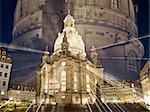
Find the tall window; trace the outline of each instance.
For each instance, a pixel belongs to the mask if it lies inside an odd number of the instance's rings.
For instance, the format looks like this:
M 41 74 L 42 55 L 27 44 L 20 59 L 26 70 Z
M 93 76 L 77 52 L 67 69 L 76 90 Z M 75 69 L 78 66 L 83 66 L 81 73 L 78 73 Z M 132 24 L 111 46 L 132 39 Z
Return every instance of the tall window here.
M 0 78 L 2 76 L 2 72 L 0 72 Z
M 21 4 L 20 8 L 21 16 L 25 15 L 27 13 L 28 7 L 27 0 L 21 0 Z
M 74 82 L 77 83 L 77 73 L 76 72 L 73 74 L 74 78 Z
M 86 83 L 90 83 L 90 79 L 89 75 L 86 75 Z
M 137 57 L 136 53 L 132 50 L 128 53 L 127 65 L 127 69 L 134 71 L 137 71 L 138 69 L 138 60 L 136 59 Z
M 66 91 L 66 71 L 62 71 L 61 74 L 61 91 Z
M 87 92 L 90 92 L 90 78 L 88 74 L 86 76 L 86 86 Z
M 5 62 L 6 58 L 6 56 L 2 56 L 1 61 Z
M 5 65 L 1 64 L 1 68 L 5 67 L 3 66 Z
M 20 7 L 20 18 L 23 14 L 23 3 L 22 2 L 24 1 L 20 0 L 20 4 L 21 2 Z
M 6 74 L 5 72 L 4 77 L 7 77 L 7 73 Z
M 115 8 L 119 8 L 119 4 L 118 0 L 111 0 L 111 6 Z
M 77 85 L 78 79 L 77 80 L 77 75 L 76 71 L 73 75 L 74 85 L 74 91 L 77 92 L 78 90 Z
M 10 66 L 6 65 L 6 69 L 10 68 L 8 67 Z
M 4 80 L 3 82 L 3 86 L 6 86 L 6 82 Z

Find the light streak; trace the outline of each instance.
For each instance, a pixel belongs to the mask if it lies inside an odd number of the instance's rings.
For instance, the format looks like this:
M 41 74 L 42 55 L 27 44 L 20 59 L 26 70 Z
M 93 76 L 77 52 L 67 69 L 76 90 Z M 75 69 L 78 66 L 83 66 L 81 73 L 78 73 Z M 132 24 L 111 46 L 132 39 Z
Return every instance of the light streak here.
M 99 111 L 102 112 L 101 108 L 100 107 L 96 101 L 95 104 Z
M 3 103 L 0 107 L 1 108 L 7 104 L 9 104 L 12 99 L 13 101 L 13 98 L 11 96 L 8 101 L 7 100 L 4 104 Z
M 138 58 L 126 57 L 99 57 L 99 59 L 107 59 L 120 60 L 150 60 L 150 56 L 149 58 Z
M 16 72 L 16 71 L 25 69 L 39 65 L 41 64 L 39 63 L 37 64 L 26 65 L 26 66 L 15 69 L 11 70 L 14 72 Z
M 91 79 L 90 81 L 92 84 L 92 86 L 93 84 L 96 88 L 106 99 L 107 101 L 107 98 L 100 90 L 94 83 Z M 118 108 L 123 112 L 125 112 L 125 111 L 121 106 L 116 103 L 115 103 Z M 124 86 L 127 86 L 119 82 L 114 85 L 116 85 L 120 84 L 119 83 Z M 137 97 L 140 101 L 144 101 L 144 99 Z M 143 94 L 141 92 L 138 94 Z M 93 93 L 94 93 L 94 92 L 93 91 Z M 97 98 L 97 97 L 96 96 L 96 98 Z M 98 100 L 97 99 L 97 101 L 98 101 Z M 114 105 L 114 104 L 113 103 L 113 105 Z
M 93 81 L 89 79 L 92 84 L 93 85 L 94 85 L 99 92 L 107 99 L 107 98 L 100 90 L 94 83 Z M 98 102 L 101 104 L 102 108 L 106 111 L 102 104 L 99 100 L 96 95 L 95 95 Z M 109 109 L 110 109 L 108 105 L 106 105 L 108 104 L 104 102 L 104 103 L 108 108 Z M 121 109 L 123 112 L 125 112 L 122 108 L 118 105 Z M 93 93 L 94 94 L 95 94 L 91 88 L 90 88 Z
M 33 103 L 32 102 L 25 112 L 28 112 L 31 107 L 32 107 Z
M 39 110 L 44 100 L 45 99 L 42 99 L 36 111 L 37 112 L 39 112 Z
M 125 112 L 125 110 L 120 106 L 116 103 L 115 103 L 117 107 L 121 110 L 123 111 L 121 112 Z
M 39 53 L 43 54 L 45 51 L 38 50 L 29 48 L 16 46 L 12 45 L 8 45 L 6 44 L 0 43 L 0 47 L 8 48 L 9 49 L 18 50 L 32 52 Z
M 97 101 L 101 102 L 100 101 L 97 97 L 93 90 L 90 88 L 90 89 L 93 94 L 93 96 L 94 94 L 97 100 Z M 104 102 L 105 106 L 109 109 L 110 112 L 113 112 L 111 108 L 107 105 L 108 104 Z
M 6 101 L 4 104 L 3 103 L 0 107 L 1 108 L 10 102 L 10 100 Z
M 87 105 L 90 111 L 91 112 L 93 112 L 91 108 L 91 107 L 87 101 Z
M 92 50 L 91 51 L 104 49 L 112 47 L 121 45 L 126 44 L 130 42 L 131 42 L 143 39 L 148 38 L 150 38 L 150 35 L 147 35 L 142 37 L 136 38 L 134 38 L 130 40 L 126 41 L 121 41 L 117 43 L 107 45 L 95 48 L 96 49 Z
M 99 103 L 100 105 L 101 103 L 102 108 L 107 112 L 107 111 L 103 106 L 99 99 L 98 99 L 96 95 L 91 88 L 90 89 L 93 94 L 93 96 L 94 94 L 96 98 Z M 104 103 L 108 109 L 112 112 L 113 112 L 107 104 L 107 103 L 104 102 Z M 89 79 L 92 84 L 100 91 L 101 92 L 99 89 L 100 88 L 97 88 L 97 87 L 94 83 L 94 82 Z M 99 77 L 100 77 L 100 76 L 99 75 Z M 102 92 L 102 94 L 103 94 L 103 93 Z M 106 97 L 106 96 L 105 95 L 105 97 Z
M 33 105 L 34 105 L 36 101 L 34 99 L 32 102 L 25 112 L 28 112 L 29 110 L 32 106 Z

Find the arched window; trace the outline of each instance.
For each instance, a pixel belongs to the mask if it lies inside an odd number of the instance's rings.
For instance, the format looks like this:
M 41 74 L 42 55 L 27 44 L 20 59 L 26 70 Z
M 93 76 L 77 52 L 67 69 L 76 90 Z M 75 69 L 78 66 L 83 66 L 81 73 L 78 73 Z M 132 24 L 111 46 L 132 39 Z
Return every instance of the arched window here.
M 119 4 L 118 0 L 111 0 L 111 6 L 114 8 L 119 8 Z
M 2 51 L 2 55 L 6 56 L 4 55 L 6 55 L 6 51 Z
M 66 71 L 62 71 L 61 74 L 61 91 L 66 91 Z
M 1 61 L 4 62 L 6 61 L 6 56 L 2 56 Z

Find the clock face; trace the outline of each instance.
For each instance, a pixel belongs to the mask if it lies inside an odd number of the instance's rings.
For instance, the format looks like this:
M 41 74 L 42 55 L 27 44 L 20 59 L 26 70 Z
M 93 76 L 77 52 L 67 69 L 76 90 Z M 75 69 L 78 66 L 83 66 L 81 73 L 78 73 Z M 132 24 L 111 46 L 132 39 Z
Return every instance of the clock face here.
M 53 23 L 58 23 L 60 20 L 60 16 L 57 14 L 55 14 L 50 17 L 50 21 Z
M 62 66 L 66 66 L 66 62 L 64 60 L 61 64 Z

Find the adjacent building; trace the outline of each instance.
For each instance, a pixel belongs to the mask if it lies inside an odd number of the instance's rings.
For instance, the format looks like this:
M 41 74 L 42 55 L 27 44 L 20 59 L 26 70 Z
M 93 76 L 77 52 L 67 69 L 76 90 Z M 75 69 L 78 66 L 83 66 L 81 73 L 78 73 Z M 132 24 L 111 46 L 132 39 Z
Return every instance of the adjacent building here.
M 15 86 L 17 87 L 13 87 L 9 89 L 8 93 L 8 97 L 13 99 L 14 101 L 18 101 L 21 102 L 19 101 L 31 102 L 35 100 L 36 100 L 36 92 L 35 87 L 23 86 Z
M 102 87 L 102 91 L 103 95 L 102 95 L 106 102 L 124 102 L 129 103 L 138 102 L 142 102 L 143 100 L 143 95 L 140 83 L 139 82 L 125 81 L 116 81 L 118 80 L 114 81 L 110 83 L 105 83 Z
M 2 96 L 6 96 L 6 95 L 8 88 L 8 86 L 10 78 L 11 71 L 12 65 L 12 61 L 10 56 L 6 50 L 7 49 L 0 48 L 0 94 L 2 98 Z
M 77 30 L 76 30 L 74 25 L 75 21 L 71 15 L 67 15 L 64 20 L 64 28 L 62 33 L 58 33 L 58 37 L 55 41 L 54 47 L 54 51 L 52 55 L 50 55 L 48 51 L 45 52 L 43 57 L 42 59 L 42 63 L 41 67 L 38 72 L 39 81 L 38 90 L 39 95 L 39 99 L 45 101 L 45 103 L 56 104 L 56 103 L 61 104 L 79 104 L 94 103 L 96 99 L 96 87 L 97 85 L 101 85 L 103 82 L 103 67 L 99 64 L 98 55 L 94 46 L 92 47 L 91 51 L 91 55 L 90 57 L 92 61 L 91 61 L 86 58 L 85 45 L 82 39 Z
M 150 61 L 147 61 L 147 62 L 142 69 L 140 73 L 141 84 L 142 86 L 143 94 L 145 103 L 149 106 L 149 110 L 150 108 Z

